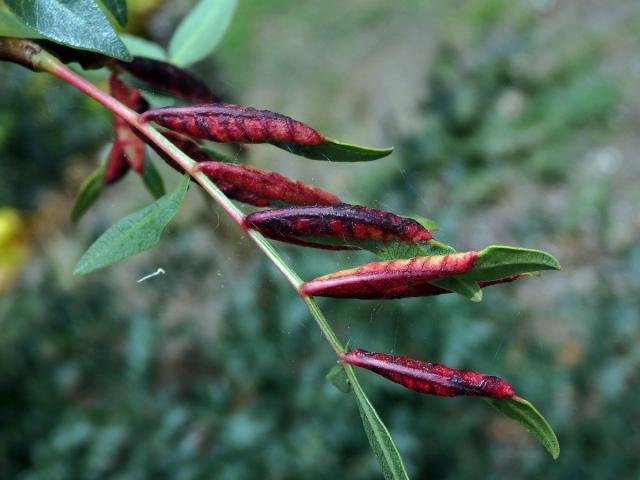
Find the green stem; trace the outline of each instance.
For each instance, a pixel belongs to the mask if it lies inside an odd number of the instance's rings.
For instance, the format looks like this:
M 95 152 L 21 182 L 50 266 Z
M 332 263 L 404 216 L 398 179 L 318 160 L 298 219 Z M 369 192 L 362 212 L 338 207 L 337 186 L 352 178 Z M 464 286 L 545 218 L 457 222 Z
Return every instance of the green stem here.
M 203 173 L 195 169 L 197 163 L 181 151 L 152 126 L 140 120 L 139 114 L 119 102 L 74 72 L 56 58 L 44 50 L 40 50 L 30 57 L 33 67 L 38 70 L 50 73 L 78 89 L 104 106 L 112 112 L 120 117 L 143 134 L 160 149 L 169 156 L 200 185 L 225 211 L 233 221 L 247 231 L 251 239 L 280 271 L 299 294 L 303 281 L 288 265 L 264 236 L 255 230 L 247 229 L 244 223 L 244 215 L 220 189 Z M 318 306 L 314 298 L 302 295 L 304 301 L 308 307 L 310 312 L 329 344 L 338 356 L 346 351 Z

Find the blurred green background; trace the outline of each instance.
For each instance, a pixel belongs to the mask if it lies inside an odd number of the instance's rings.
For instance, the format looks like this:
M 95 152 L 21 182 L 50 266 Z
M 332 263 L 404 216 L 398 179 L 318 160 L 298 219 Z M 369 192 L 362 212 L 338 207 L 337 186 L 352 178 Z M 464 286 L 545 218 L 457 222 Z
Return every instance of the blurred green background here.
M 562 453 L 555 462 L 521 429 L 478 399 L 422 397 L 363 371 L 359 378 L 394 436 L 412 479 L 534 478 L 640 479 L 640 163 L 636 157 L 640 146 L 640 5 L 634 0 L 350 1 L 242 0 L 231 27 L 212 59 L 197 66 L 198 73 L 235 101 L 292 115 L 337 138 L 371 146 L 397 146 L 392 156 L 371 164 L 331 164 L 301 160 L 269 146 L 251 146 L 249 161 L 331 190 L 347 201 L 435 219 L 441 226 L 438 238 L 463 250 L 499 243 L 544 249 L 559 257 L 564 270 L 488 290 L 481 304 L 453 296 L 383 302 L 322 300 L 321 305 L 341 338 L 356 347 L 401 354 L 504 376 L 543 412 L 559 435 Z M 9 64 L 0 66 L 0 477 L 24 480 L 85 479 L 368 479 L 382 476 L 362 430 L 354 400 L 324 381 L 335 359 L 295 292 L 236 228 L 194 190 L 158 248 L 84 278 L 72 277 L 73 266 L 85 248 L 116 219 L 152 201 L 134 174 L 109 190 L 76 228 L 68 217 L 79 183 L 106 155 L 111 137 L 109 113 L 56 80 Z M 193 4 L 187 1 L 133 0 L 131 31 L 166 44 L 176 24 Z M 279 248 L 304 279 L 371 260 L 367 254 L 311 251 L 278 244 Z M 159 166 L 170 189 L 179 182 L 175 171 Z M 137 284 L 136 280 L 160 267 L 168 273 Z

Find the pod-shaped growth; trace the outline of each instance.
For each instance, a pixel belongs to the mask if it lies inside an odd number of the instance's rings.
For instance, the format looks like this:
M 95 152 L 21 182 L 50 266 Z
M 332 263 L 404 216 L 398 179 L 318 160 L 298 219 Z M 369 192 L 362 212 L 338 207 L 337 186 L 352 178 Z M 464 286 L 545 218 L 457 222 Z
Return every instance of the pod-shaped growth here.
M 329 274 L 304 283 L 301 287 L 301 293 L 308 295 L 342 298 L 373 299 L 400 298 L 413 295 L 415 286 L 422 285 L 431 281 L 456 275 L 463 273 L 471 269 L 478 254 L 474 251 L 437 256 L 417 257 L 409 259 L 367 263 L 362 266 Z
M 144 143 L 123 119 L 113 114 L 114 142 L 105 171 L 105 183 L 112 184 L 124 176 L 128 171 L 130 167 L 140 174 L 144 171 L 144 160 L 145 154 Z M 130 90 L 115 74 L 111 74 L 109 81 L 110 92 L 113 97 L 127 106 L 139 112 L 146 110 L 149 106 L 138 90 Z
M 278 201 L 293 205 L 334 205 L 340 203 L 340 199 L 330 193 L 304 183 L 300 181 L 295 181 L 275 172 L 270 172 L 246 165 L 217 162 L 201 162 L 196 169 L 201 171 L 214 181 L 222 181 L 227 182 L 242 190 L 268 200 Z
M 460 396 L 481 396 L 499 399 L 512 398 L 516 395 L 514 390 L 508 382 L 496 376 L 481 374 L 473 371 L 454 369 L 441 364 L 425 362 L 402 356 L 398 356 L 381 353 L 374 353 L 359 349 L 341 355 L 341 360 L 346 363 L 373 371 L 386 378 L 407 388 L 421 393 L 447 397 Z
M 141 117 L 143 121 L 152 121 L 171 130 L 194 137 L 220 142 L 241 143 L 262 143 L 266 142 L 287 143 L 302 145 L 316 145 L 324 142 L 324 137 L 315 130 L 303 123 L 281 114 L 265 110 L 260 110 L 244 106 L 226 103 L 214 103 L 194 106 L 161 108 L 147 111 Z
M 270 172 L 245 165 L 234 164 L 214 161 L 210 154 L 194 141 L 187 136 L 168 130 L 161 131 L 170 141 L 191 158 L 198 163 L 197 168 L 207 175 L 229 198 L 258 207 L 266 207 L 277 201 L 294 204 L 307 204 L 340 203 L 339 199 L 332 194 L 299 181 L 295 181 L 274 172 Z M 175 163 L 173 159 L 155 145 L 150 144 L 153 149 L 172 167 L 182 173 L 183 169 Z
M 276 209 L 253 213 L 246 217 L 246 225 L 259 231 L 266 237 L 292 243 L 304 242 L 308 245 L 324 248 L 331 244 L 349 245 L 349 241 L 372 241 L 379 242 L 398 241 L 413 243 L 430 240 L 432 237 L 429 231 L 413 219 L 399 216 L 389 212 L 366 207 L 341 203 L 333 205 Z
M 145 57 L 134 57 L 131 62 L 117 61 L 117 65 L 131 75 L 141 81 L 145 83 L 155 90 L 165 93 L 173 97 L 200 102 L 210 102 L 215 101 L 214 95 L 208 87 L 200 80 L 187 71 L 169 63 Z

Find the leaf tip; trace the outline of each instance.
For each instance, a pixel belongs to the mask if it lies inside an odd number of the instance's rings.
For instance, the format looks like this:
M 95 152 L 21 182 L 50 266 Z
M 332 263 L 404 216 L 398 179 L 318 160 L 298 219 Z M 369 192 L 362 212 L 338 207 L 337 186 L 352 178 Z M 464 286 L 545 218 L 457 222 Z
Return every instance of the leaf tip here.
M 478 289 L 469 299 L 473 302 L 477 303 L 481 302 L 483 298 L 483 294 L 482 290 Z

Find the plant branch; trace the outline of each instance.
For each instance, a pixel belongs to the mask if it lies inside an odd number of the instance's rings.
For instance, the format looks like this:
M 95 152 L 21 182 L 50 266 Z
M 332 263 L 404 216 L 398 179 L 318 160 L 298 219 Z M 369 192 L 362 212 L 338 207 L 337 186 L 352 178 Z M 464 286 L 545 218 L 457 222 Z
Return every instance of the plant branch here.
M 0 60 L 6 60 L 18 63 L 34 70 L 50 73 L 78 89 L 104 106 L 114 114 L 122 118 L 133 128 L 139 131 L 194 179 L 225 211 L 234 222 L 246 231 L 251 239 L 280 271 L 302 298 L 325 338 L 338 357 L 346 351 L 326 319 L 313 297 L 303 294 L 300 288 L 303 282 L 294 270 L 290 267 L 261 233 L 247 227 L 244 221 L 244 215 L 231 201 L 206 175 L 195 168 L 197 164 L 149 124 L 141 122 L 139 115 L 68 68 L 62 62 L 35 43 L 28 40 L 0 38 Z M 400 455 L 386 427 L 371 404 L 359 383 L 354 370 L 349 364 L 341 363 L 353 391 L 367 436 L 386 478 L 402 479 L 409 480 Z
M 236 224 L 244 228 L 244 215 L 220 189 L 203 173 L 195 169 L 197 163 L 190 158 L 168 140 L 158 131 L 150 125 L 140 121 L 140 115 L 98 88 L 74 72 L 56 58 L 41 48 L 37 53 L 33 54 L 30 59 L 35 69 L 50 73 L 83 92 L 126 121 L 132 127 L 136 129 L 144 135 L 160 149 L 169 156 L 201 186 L 225 211 Z M 251 239 L 280 271 L 299 294 L 303 281 L 278 253 L 268 240 L 260 233 L 252 229 L 247 229 L 247 233 Z M 329 344 L 338 356 L 346 351 L 313 298 L 308 296 L 303 296 L 304 301 Z

